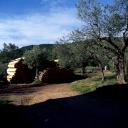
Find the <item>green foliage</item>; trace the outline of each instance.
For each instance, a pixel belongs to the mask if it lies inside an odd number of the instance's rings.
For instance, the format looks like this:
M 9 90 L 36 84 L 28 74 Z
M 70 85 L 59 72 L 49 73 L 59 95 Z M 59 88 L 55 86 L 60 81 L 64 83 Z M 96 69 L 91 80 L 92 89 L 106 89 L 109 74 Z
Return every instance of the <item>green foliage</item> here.
M 33 47 L 33 45 L 28 46 L 20 48 L 19 48 L 14 44 L 10 43 L 8 44 L 4 43 L 3 50 L 0 51 L 0 80 L 2 80 L 6 74 L 7 65 L 10 61 L 23 56 L 24 52 L 27 51 L 31 50 Z M 47 58 L 51 60 L 52 59 L 52 55 L 53 45 L 51 44 L 42 44 L 41 43 L 40 48 L 45 54 L 46 57 L 47 55 Z M 42 52 L 41 51 L 37 49 L 36 53 Z M 44 59 L 44 56 L 43 57 Z
M 7 67 L 7 64 L 0 63 L 0 81 L 5 81 L 6 76 L 7 72 L 6 74 Z
M 33 47 L 33 48 L 34 49 L 26 51 L 23 56 L 24 56 L 25 60 L 24 59 L 24 63 L 28 65 L 29 68 L 33 68 L 36 67 L 36 68 L 41 65 L 42 65 L 44 61 L 46 61 L 48 57 L 47 58 L 47 53 L 46 49 L 42 49 L 38 46 L 37 46 Z
M 57 58 L 59 59 L 60 66 L 67 68 L 73 68 L 73 69 L 77 68 L 81 68 L 82 70 L 82 75 L 85 75 L 85 70 L 86 66 L 91 65 L 89 66 L 93 65 L 96 66 L 100 66 L 100 71 L 101 69 L 103 73 L 103 70 L 104 66 L 108 65 L 109 61 L 110 61 L 112 56 L 111 55 L 108 51 L 100 47 L 98 47 L 92 39 L 85 39 L 84 35 L 81 34 L 83 33 L 77 30 L 73 32 L 68 36 L 60 40 L 56 46 L 55 50 L 57 54 Z M 103 78 L 104 80 L 104 77 Z
M 3 50 L 0 51 L 0 62 L 3 63 L 7 63 L 14 59 L 18 58 L 23 56 L 24 52 L 30 50 L 34 47 L 33 45 L 27 46 L 20 48 L 19 48 L 14 44 L 10 43 L 8 44 L 4 43 L 4 47 Z M 48 59 L 51 59 L 49 60 L 53 59 L 53 57 L 52 52 L 54 51 L 52 51 L 54 46 L 53 44 L 41 44 L 40 47 L 42 49 L 46 49 L 47 53 Z
M 21 53 L 18 49 L 18 47 L 14 44 L 10 43 L 8 44 L 4 43 L 4 45 L 3 43 L 4 47 L 2 51 L 0 53 L 0 79 L 1 83 L 6 82 L 6 78 L 7 72 L 6 74 L 7 66 L 8 62 L 9 62 L 13 59 L 18 58 L 21 54 Z
M 55 49 L 57 56 L 58 60 L 59 58 L 59 64 L 61 67 L 68 68 L 73 68 L 74 67 L 76 63 L 75 62 L 75 58 L 73 57 L 75 57 L 72 50 L 72 44 L 66 43 L 65 44 L 59 43 L 61 44 L 57 44 L 55 48 Z
M 11 102 L 13 101 L 5 100 L 1 100 L 0 98 L 0 104 L 9 104 Z
M 98 45 L 97 44 L 95 40 L 93 39 L 86 39 L 84 30 L 75 30 L 70 36 L 70 37 L 73 41 L 74 46 L 75 44 L 74 54 L 76 54 L 76 61 L 79 62 L 80 62 L 79 65 L 82 64 L 86 65 L 85 66 L 89 65 L 93 65 L 98 66 L 96 65 L 101 65 L 102 68 L 109 62 L 112 57 L 112 53 L 109 52 L 105 49 L 104 49 Z
M 38 47 L 40 47 L 40 49 L 46 49 L 47 53 L 47 56 L 49 60 L 50 60 L 54 59 L 53 52 L 54 44 L 42 44 L 38 45 L 31 45 L 20 48 L 21 52 L 22 50 L 22 56 L 26 51 L 34 49 L 32 48 L 37 46 Z
M 60 67 L 61 66 L 67 68 L 81 68 L 86 67 L 86 66 L 88 63 L 89 56 L 87 50 L 87 43 L 79 40 L 80 39 L 80 35 L 72 33 L 72 34 L 63 38 L 58 41 L 55 48 L 56 56 L 59 60 Z
M 74 42 L 72 45 L 72 51 L 74 55 L 74 59 L 77 67 L 86 67 L 86 66 L 88 63 L 89 56 L 87 50 L 87 46 L 86 42 Z
M 55 44 L 41 44 L 38 46 L 42 49 L 46 49 L 47 53 L 48 60 L 52 60 L 56 58 L 54 58 L 53 49 Z
M 40 80 L 36 79 L 30 84 L 35 85 L 42 84 L 42 82 Z
M 4 47 L 3 50 L 4 51 L 8 52 L 11 51 L 18 49 L 18 48 L 19 47 L 14 44 L 10 43 L 8 44 L 4 43 L 3 46 Z
M 10 43 L 8 44 L 4 43 L 4 45 L 3 43 L 4 47 L 2 51 L 0 53 L 0 62 L 3 63 L 7 63 L 14 59 L 21 57 L 23 53 L 22 52 L 15 44 Z
M 86 39 L 92 39 L 92 42 L 95 43 L 91 45 L 93 46 L 97 46 L 91 49 L 98 51 L 91 54 L 93 54 L 96 61 L 98 60 L 98 61 L 100 65 L 104 65 L 102 62 L 106 61 L 106 53 L 110 53 L 109 54 L 112 60 L 113 59 L 115 66 L 115 71 L 117 75 L 117 79 L 119 83 L 125 83 L 125 75 L 126 71 L 124 67 L 126 66 L 124 60 L 126 60 L 126 58 L 125 54 L 128 47 L 128 1 L 122 0 L 111 0 L 113 1 L 109 4 L 102 4 L 101 1 L 91 0 L 79 0 L 77 6 L 79 17 L 85 24 L 81 31 Z M 100 61 L 97 58 L 104 58 L 104 61 Z M 100 49 L 100 51 L 95 49 Z M 95 54 L 95 53 L 97 53 L 96 57 Z M 105 54 L 101 54 L 105 52 Z
M 7 63 L 14 59 L 21 57 L 23 54 L 23 52 L 19 49 L 15 50 L 9 51 L 1 51 L 0 55 L 0 59 L 2 63 Z

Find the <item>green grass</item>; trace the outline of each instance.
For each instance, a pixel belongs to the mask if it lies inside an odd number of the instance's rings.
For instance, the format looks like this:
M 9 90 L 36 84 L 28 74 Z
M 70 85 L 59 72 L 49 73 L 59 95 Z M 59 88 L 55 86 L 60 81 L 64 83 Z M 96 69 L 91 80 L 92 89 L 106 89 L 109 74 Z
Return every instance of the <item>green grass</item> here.
M 30 84 L 34 85 L 38 84 L 42 84 L 42 82 L 37 79 L 35 80 Z
M 88 75 L 88 78 L 81 80 L 76 81 L 71 83 L 72 86 L 74 90 L 78 91 L 83 94 L 94 91 L 98 88 L 104 86 L 113 85 L 117 84 L 114 74 L 110 72 L 105 72 L 105 81 L 102 81 L 101 78 L 101 73 L 99 72 L 95 73 L 93 73 Z

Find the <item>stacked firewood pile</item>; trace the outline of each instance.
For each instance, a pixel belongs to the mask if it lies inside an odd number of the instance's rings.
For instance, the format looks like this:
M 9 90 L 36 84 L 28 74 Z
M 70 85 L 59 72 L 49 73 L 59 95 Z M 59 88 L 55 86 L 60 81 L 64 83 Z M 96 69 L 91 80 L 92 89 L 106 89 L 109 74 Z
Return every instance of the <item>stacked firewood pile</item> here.
M 46 83 L 55 83 L 64 82 L 68 82 L 72 81 L 75 77 L 75 76 L 72 70 L 67 69 L 63 68 L 64 69 L 56 68 L 48 68 L 44 70 L 39 72 L 39 74 L 38 79 L 43 82 Z
M 16 59 L 12 61 L 8 64 L 7 75 L 7 81 L 11 83 L 25 83 L 32 82 L 34 78 L 34 76 L 32 72 L 32 70 L 31 70 L 27 67 L 28 66 L 23 63 L 23 58 L 19 58 L 17 59 Z
M 44 64 L 42 66 L 38 67 L 39 72 L 38 76 L 38 80 L 39 80 L 45 83 L 55 83 L 64 82 L 68 82 L 72 81 L 76 77 L 73 72 L 73 71 L 68 69 L 62 68 L 62 69 L 58 67 L 58 66 L 57 62 L 51 61 L 46 61 L 48 62 L 44 62 Z M 23 58 L 19 58 L 17 59 L 16 59 L 12 61 L 8 64 L 7 75 L 7 81 L 11 83 L 28 83 L 32 82 L 35 78 L 35 72 L 32 72 L 36 70 L 32 69 L 34 70 L 29 69 L 27 65 L 24 64 L 24 60 Z

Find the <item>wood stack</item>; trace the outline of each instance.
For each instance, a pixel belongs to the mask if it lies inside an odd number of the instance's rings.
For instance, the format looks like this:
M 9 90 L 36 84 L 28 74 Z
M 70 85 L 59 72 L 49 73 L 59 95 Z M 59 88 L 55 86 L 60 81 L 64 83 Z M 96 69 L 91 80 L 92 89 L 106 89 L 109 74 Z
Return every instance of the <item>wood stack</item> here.
M 32 71 L 27 67 L 28 66 L 24 64 L 23 61 L 25 59 L 21 58 L 17 58 L 19 59 L 16 59 L 12 61 L 8 64 L 7 75 L 7 81 L 11 83 L 27 83 L 33 81 L 34 77 L 32 74 Z
M 46 83 L 54 83 L 65 82 L 69 82 L 73 80 L 74 80 L 75 75 L 74 74 L 72 70 L 67 69 L 63 68 L 64 69 L 56 68 L 48 68 L 44 70 L 39 72 L 39 76 L 38 79 L 43 82 Z

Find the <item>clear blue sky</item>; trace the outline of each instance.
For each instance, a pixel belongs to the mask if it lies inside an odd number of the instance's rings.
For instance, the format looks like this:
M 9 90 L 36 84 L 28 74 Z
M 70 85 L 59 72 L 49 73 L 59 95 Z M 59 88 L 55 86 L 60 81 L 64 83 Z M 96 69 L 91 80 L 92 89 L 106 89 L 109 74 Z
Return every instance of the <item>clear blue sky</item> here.
M 53 43 L 57 40 L 64 35 L 65 35 L 76 28 L 78 28 L 81 24 L 77 17 L 76 11 L 76 7 L 75 6 L 77 2 L 77 0 L 0 0 L 0 47 L 1 49 L 3 43 L 14 43 L 20 47 L 22 46 L 34 44 L 49 43 Z M 104 2 L 108 0 L 103 0 L 103 2 Z

